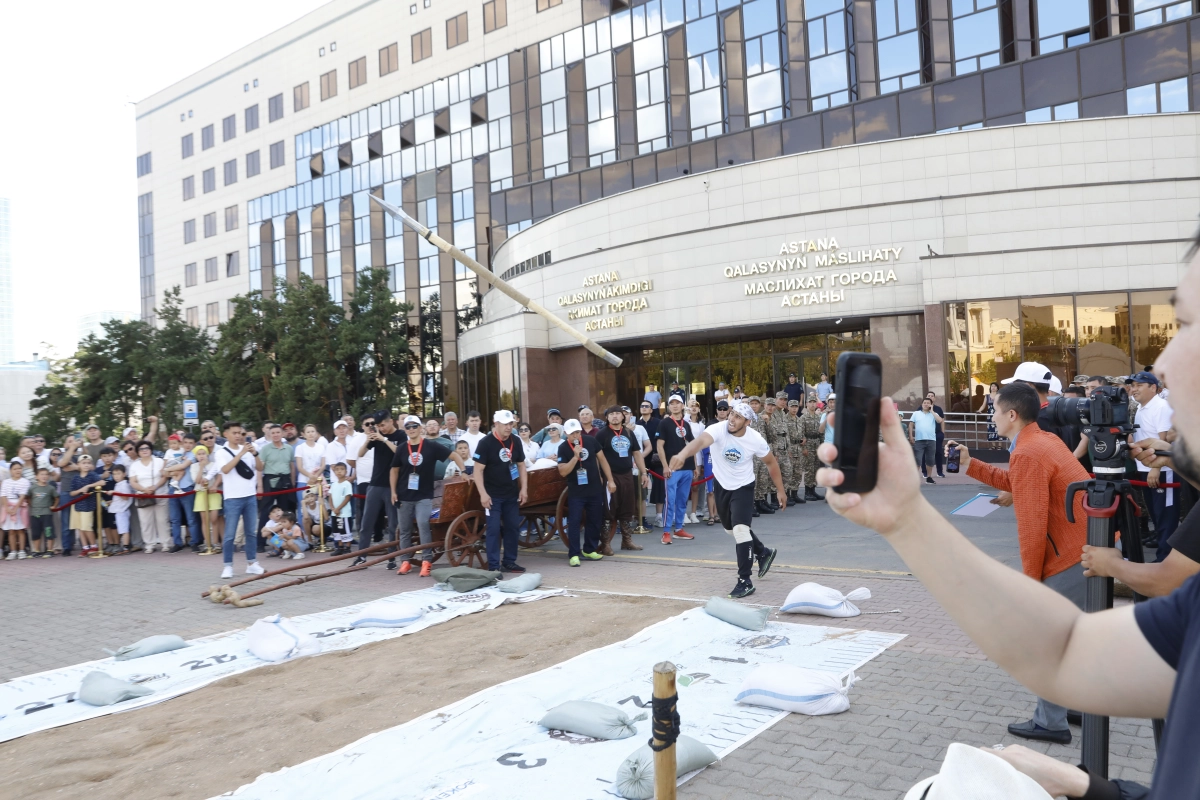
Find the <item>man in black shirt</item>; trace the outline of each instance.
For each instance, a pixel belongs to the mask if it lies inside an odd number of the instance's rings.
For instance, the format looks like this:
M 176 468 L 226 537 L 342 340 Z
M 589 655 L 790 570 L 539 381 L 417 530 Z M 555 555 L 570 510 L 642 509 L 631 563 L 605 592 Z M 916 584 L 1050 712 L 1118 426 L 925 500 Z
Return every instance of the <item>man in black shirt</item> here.
M 370 450 L 374 455 L 373 468 L 364 503 L 363 522 L 360 528 L 359 549 L 363 550 L 370 546 L 372 535 L 380 513 L 386 514 L 387 526 L 384 536 L 387 541 L 395 541 L 397 517 L 395 505 L 390 500 L 390 471 L 392 458 L 400 441 L 405 438 L 396 428 L 389 409 L 383 408 L 370 415 L 374 423 L 363 423 L 368 432 L 355 458 L 360 459 Z M 351 565 L 355 567 L 368 559 L 360 554 Z M 395 558 L 387 562 L 387 569 L 396 569 Z
M 596 438 L 583 433 L 579 420 L 568 420 L 565 427 L 567 439 L 559 445 L 558 472 L 567 479 L 568 509 L 568 534 L 569 566 L 579 567 L 581 557 L 599 561 L 603 556 L 597 552 L 604 514 L 605 486 L 601 484 L 601 471 L 609 492 L 615 493 L 617 488 L 605 456 Z M 586 518 L 585 538 L 582 547 L 580 541 L 580 517 Z
M 621 549 L 634 551 L 644 549 L 633 542 L 632 535 L 637 509 L 637 493 L 639 489 L 632 472 L 635 462 L 641 479 L 641 487 L 649 487 L 650 481 L 644 458 L 632 430 L 624 425 L 626 417 L 621 407 L 614 405 L 605 410 L 605 416 L 608 424 L 595 438 L 604 455 L 616 488 L 612 491 L 608 509 L 609 527 L 601 544 L 601 555 L 613 555 L 610 543 L 617 530 L 621 528 L 622 540 Z
M 439 463 L 451 458 L 461 470 L 466 466 L 462 457 L 452 450 L 448 439 L 422 437 L 422 425 L 418 416 L 410 415 L 405 418 L 403 425 L 407 440 L 397 447 L 391 461 L 389 480 L 392 504 L 398 507 L 398 524 L 400 549 L 411 547 L 412 531 L 415 519 L 422 545 L 429 545 L 431 541 L 430 523 L 435 480 L 440 476 L 436 468 Z M 431 571 L 432 551 L 427 549 L 420 552 L 421 577 L 428 577 Z M 399 567 L 399 574 L 406 574 L 411 570 L 412 558 L 407 556 Z
M 792 401 L 796 401 L 801 403 L 804 401 L 805 391 L 804 382 L 798 382 L 796 373 L 789 373 L 787 384 L 782 389 L 786 393 L 789 405 Z
M 667 399 L 668 416 L 660 421 L 656 450 L 663 468 L 666 498 L 662 539 L 662 545 L 672 544 L 672 534 L 679 539 L 691 540 L 695 537 L 684 530 L 684 520 L 693 476 L 700 478 L 693 457 L 686 459 L 682 469 L 672 470 L 669 465 L 673 456 L 680 452 L 695 438 L 689 422 L 683 418 L 683 394 L 673 394 Z
M 657 410 L 649 408 L 649 403 L 643 402 L 640 409 L 641 413 L 635 423 L 644 428 L 650 443 L 650 451 L 647 461 L 648 470 L 661 471 L 662 465 L 659 460 L 657 445 L 660 419 Z M 653 525 L 661 526 L 663 522 L 663 513 L 665 497 L 665 486 L 663 478 L 651 475 L 651 484 L 648 503 L 653 504 L 656 510 L 656 518 Z
M 479 441 L 475 451 L 475 469 L 473 475 L 484 508 L 487 512 L 486 550 L 489 570 L 522 573 L 526 570 L 516 563 L 520 520 L 519 507 L 527 498 L 527 476 L 524 462 L 525 456 L 520 438 L 512 436 L 514 417 L 511 411 L 501 410 L 494 413 L 492 432 Z M 503 561 L 501 557 L 501 534 L 503 530 Z

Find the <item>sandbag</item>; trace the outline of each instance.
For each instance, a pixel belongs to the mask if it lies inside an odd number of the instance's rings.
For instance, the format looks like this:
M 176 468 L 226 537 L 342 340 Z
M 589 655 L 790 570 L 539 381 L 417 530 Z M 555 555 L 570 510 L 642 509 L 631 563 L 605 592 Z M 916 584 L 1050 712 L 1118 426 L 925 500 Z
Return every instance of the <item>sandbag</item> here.
M 495 587 L 503 592 L 512 593 L 521 593 L 535 590 L 539 587 L 542 581 L 541 575 L 537 573 L 525 573 L 514 578 L 498 582 Z
M 446 567 L 432 570 L 431 575 L 438 584 L 448 584 L 454 591 L 462 593 L 469 592 L 481 587 L 493 584 L 503 576 L 501 572 L 484 570 L 468 567 Z
M 389 600 L 385 599 L 370 603 L 355 615 L 350 624 L 353 628 L 368 627 L 399 628 L 408 626 L 420 620 L 426 613 L 424 609 L 405 602 Z
M 132 644 L 121 647 L 113 655 L 115 660 L 120 661 L 135 659 L 188 647 L 187 642 L 181 637 L 177 635 L 157 635 L 144 638 Z
M 276 662 L 299 656 L 311 655 L 320 651 L 320 644 L 312 635 L 302 632 L 287 618 L 277 614 L 257 620 L 250 628 L 247 635 L 247 647 L 254 656 L 265 661 Z
M 87 674 L 82 681 L 77 697 L 80 702 L 95 706 L 105 706 L 115 704 L 127 700 L 153 694 L 153 689 L 118 679 L 99 671 L 94 671 Z
M 631 719 L 624 711 L 603 704 L 587 701 L 568 701 L 550 709 L 538 724 L 549 729 L 566 731 L 598 739 L 614 740 L 627 738 L 636 734 L 635 722 L 647 719 L 648 713 L 643 713 Z
M 919 781 L 905 796 L 905 800 L 1051 800 L 1050 795 L 1035 781 L 998 756 L 981 749 L 959 743 L 951 743 L 938 775 Z
M 781 664 L 769 664 L 758 667 L 746 677 L 735 700 L 743 704 L 761 706 L 810 715 L 823 715 L 843 712 L 849 708 L 848 692 L 851 686 L 859 680 L 852 671 L 843 682 L 836 674 Z
M 789 613 L 802 613 L 840 618 L 859 616 L 861 612 L 852 601 L 860 601 L 870 599 L 871 595 L 869 588 L 861 587 L 845 595 L 835 589 L 811 581 L 797 585 L 790 593 L 779 611 Z
M 634 751 L 618 768 L 614 788 L 623 797 L 633 800 L 651 800 L 654 796 L 654 754 L 647 743 Z M 676 740 L 676 778 L 683 775 L 706 766 L 717 761 L 717 757 L 709 747 L 690 737 L 681 734 Z
M 770 612 L 770 608 L 753 608 L 742 605 L 730 599 L 713 596 L 707 602 L 704 610 L 710 615 L 727 622 L 746 629 L 756 631 L 763 630 Z

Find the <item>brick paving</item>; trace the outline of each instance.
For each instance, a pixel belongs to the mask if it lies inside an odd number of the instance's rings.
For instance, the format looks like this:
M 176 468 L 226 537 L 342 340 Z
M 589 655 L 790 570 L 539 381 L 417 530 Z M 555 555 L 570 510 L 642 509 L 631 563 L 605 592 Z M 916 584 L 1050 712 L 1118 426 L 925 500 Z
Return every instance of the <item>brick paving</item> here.
M 682 798 L 900 798 L 915 781 L 936 771 L 950 742 L 984 745 L 1017 741 L 1004 731 L 1008 722 L 1030 718 L 1035 698 L 985 658 L 916 580 L 898 571 L 823 570 L 804 566 L 798 552 L 796 558 L 781 558 L 752 600 L 777 607 L 795 584 L 812 580 L 846 591 L 866 585 L 874 596 L 860 605 L 865 615 L 847 621 L 785 614 L 788 621 L 906 633 L 907 637 L 860 670 L 848 713 L 825 717 L 789 716 L 681 788 Z M 153 633 L 174 633 L 191 638 L 243 627 L 265 613 L 306 614 L 429 585 L 430 580 L 398 575 L 380 568 L 271 593 L 262 608 L 236 609 L 201 601 L 199 593 L 216 580 L 221 558 L 179 554 L 134 555 L 100 560 L 63 558 L 0 563 L 9 646 L 0 651 L 0 679 L 103 657 L 102 647 L 114 648 Z M 647 550 L 571 569 L 558 548 L 524 553 L 521 559 L 531 571 L 543 573 L 545 585 L 573 589 L 702 599 L 729 591 L 735 578 L 732 552 L 719 529 L 702 527 L 697 534 L 710 548 L 655 547 L 650 536 L 636 537 Z M 1113 723 L 1110 775 L 1148 783 L 1153 766 L 1153 737 L 1147 721 L 1120 720 Z M 1058 759 L 1078 760 L 1078 728 L 1073 746 L 1032 745 Z M 771 527 L 785 528 L 786 515 L 776 515 Z M 272 568 L 282 563 L 272 559 L 262 562 Z M 307 573 L 320 562 L 305 563 Z

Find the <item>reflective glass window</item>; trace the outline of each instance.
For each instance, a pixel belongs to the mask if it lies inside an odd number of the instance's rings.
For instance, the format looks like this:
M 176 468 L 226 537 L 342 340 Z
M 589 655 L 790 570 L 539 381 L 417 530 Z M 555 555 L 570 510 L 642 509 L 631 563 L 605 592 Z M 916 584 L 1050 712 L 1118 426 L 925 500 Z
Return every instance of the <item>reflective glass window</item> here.
M 952 30 L 956 74 L 963 74 L 999 65 L 999 17 L 995 0 L 954 0 L 952 5 L 953 21 Z
M 1132 326 L 1134 369 L 1141 370 L 1157 361 L 1167 345 L 1178 331 L 1178 325 L 1171 300 L 1172 291 L 1152 291 L 1131 293 L 1130 315 Z
M 850 100 L 849 69 L 847 47 L 849 16 L 845 11 L 842 3 L 823 0 L 818 3 L 811 3 L 806 6 L 808 20 L 806 24 L 810 57 L 809 67 L 813 110 L 845 104 Z M 822 16 L 816 15 L 829 10 Z
M 1139 29 L 1186 17 L 1192 13 L 1191 7 L 1192 3 L 1188 0 L 1179 1 L 1175 0 L 1133 0 L 1134 28 Z
M 1090 40 L 1090 17 L 1088 0 L 1054 0 L 1050 2 L 1043 1 L 1037 4 L 1037 29 L 1039 40 L 1039 53 L 1047 53 L 1085 43 Z
M 880 88 L 881 93 L 888 93 L 920 84 L 920 46 L 917 29 L 917 17 L 916 0 L 875 0 L 875 11 L 878 45 Z
M 1078 374 L 1076 362 L 1076 329 L 1073 296 L 1026 298 L 1021 300 L 1024 352 L 1024 360 L 1037 362 L 1046 366 L 1066 385 Z

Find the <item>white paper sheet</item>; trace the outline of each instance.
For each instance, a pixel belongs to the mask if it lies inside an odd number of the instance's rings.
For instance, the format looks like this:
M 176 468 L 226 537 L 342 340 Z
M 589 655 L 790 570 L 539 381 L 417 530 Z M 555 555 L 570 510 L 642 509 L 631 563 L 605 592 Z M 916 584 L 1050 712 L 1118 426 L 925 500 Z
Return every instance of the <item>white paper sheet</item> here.
M 980 493 L 952 511 L 952 515 L 971 517 L 985 517 L 1002 507 L 991 502 L 998 496 L 994 494 Z

